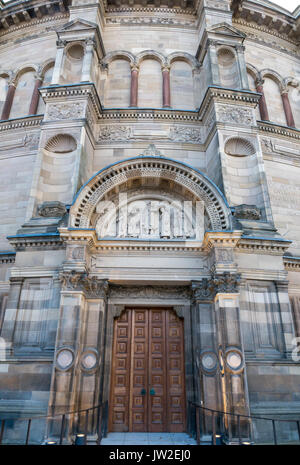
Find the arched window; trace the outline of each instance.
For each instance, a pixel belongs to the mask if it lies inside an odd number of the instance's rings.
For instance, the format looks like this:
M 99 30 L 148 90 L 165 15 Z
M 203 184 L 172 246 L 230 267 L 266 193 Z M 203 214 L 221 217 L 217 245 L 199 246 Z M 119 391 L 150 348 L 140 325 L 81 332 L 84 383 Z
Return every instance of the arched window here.
M 148 58 L 140 63 L 139 71 L 138 88 L 138 106 L 146 108 L 162 108 L 162 71 L 160 62 L 154 59 Z
M 17 84 L 12 106 L 9 117 L 12 118 L 22 117 L 28 115 L 31 100 L 35 85 L 35 70 L 27 70 L 18 76 L 20 77 L 17 80 Z
M 123 59 L 116 59 L 109 63 L 108 69 L 108 73 L 105 84 L 105 94 L 104 103 L 105 107 L 120 108 L 125 107 L 129 107 L 130 101 L 130 95 L 131 75 L 130 64 L 127 60 Z
M 195 110 L 194 93 L 194 86 L 193 73 L 191 65 L 183 61 L 174 61 L 171 66 L 170 77 L 171 99 L 171 107 L 175 109 L 191 110 Z
M 240 83 L 239 70 L 236 57 L 234 51 L 228 48 L 222 48 L 217 51 L 220 78 L 221 86 L 236 89 L 240 88 Z

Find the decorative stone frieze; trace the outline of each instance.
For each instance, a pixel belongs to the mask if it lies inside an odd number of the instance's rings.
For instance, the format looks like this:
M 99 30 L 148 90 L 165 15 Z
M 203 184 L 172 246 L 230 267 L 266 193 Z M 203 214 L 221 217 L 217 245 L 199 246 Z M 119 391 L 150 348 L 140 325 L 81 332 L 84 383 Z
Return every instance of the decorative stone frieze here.
M 85 105 L 82 103 L 67 103 L 63 104 L 49 104 L 45 118 L 47 120 L 61 120 L 70 119 L 83 118 L 85 115 Z
M 152 286 L 148 285 L 144 286 L 128 286 L 128 287 L 120 285 L 111 285 L 109 291 L 109 297 L 112 298 L 130 299 L 131 298 L 150 298 L 172 299 L 176 298 L 185 299 L 189 299 L 191 294 L 189 286 Z

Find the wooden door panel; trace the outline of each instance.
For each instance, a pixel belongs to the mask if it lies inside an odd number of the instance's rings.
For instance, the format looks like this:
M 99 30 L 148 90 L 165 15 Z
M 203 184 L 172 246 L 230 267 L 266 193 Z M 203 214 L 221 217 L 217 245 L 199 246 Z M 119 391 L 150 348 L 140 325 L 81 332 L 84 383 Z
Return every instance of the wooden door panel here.
M 132 361 L 131 368 L 130 399 L 129 426 L 130 431 L 137 432 L 142 432 L 147 431 L 147 417 L 148 409 L 146 393 L 148 378 L 147 374 L 148 362 L 148 312 L 143 309 L 139 310 L 132 310 L 132 335 L 133 335 L 131 343 L 132 347 L 131 358 Z
M 109 427 L 110 431 L 161 432 L 165 431 L 176 432 L 185 431 L 185 397 L 184 372 L 183 322 L 170 310 L 154 308 L 156 309 L 130 309 L 123 313 L 119 319 L 115 321 L 112 370 L 112 386 L 111 391 Z

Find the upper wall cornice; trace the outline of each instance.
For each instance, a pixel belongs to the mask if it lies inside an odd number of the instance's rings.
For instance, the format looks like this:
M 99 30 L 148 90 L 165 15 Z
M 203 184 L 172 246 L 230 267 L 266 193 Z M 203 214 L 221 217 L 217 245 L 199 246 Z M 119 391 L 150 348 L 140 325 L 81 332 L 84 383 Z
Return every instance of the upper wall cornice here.
M 250 25 L 254 23 L 266 32 L 274 33 L 274 32 L 293 40 L 300 41 L 300 8 L 296 9 L 293 13 L 289 12 L 283 8 L 266 0 L 232 0 L 231 6 L 233 14 L 233 21 L 242 20 Z
M 27 24 L 29 25 L 34 20 L 41 20 L 46 17 L 50 17 L 67 13 L 71 0 L 48 0 L 47 2 L 40 0 L 13 1 L 5 3 L 1 0 L 0 1 L 0 33 L 19 26 Z

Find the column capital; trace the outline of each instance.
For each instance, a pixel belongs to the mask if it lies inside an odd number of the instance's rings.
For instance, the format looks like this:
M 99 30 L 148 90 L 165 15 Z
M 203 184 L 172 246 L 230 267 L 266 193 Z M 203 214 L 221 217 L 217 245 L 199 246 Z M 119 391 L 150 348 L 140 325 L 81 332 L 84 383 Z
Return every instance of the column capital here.
M 161 70 L 162 68 L 162 72 L 166 72 L 164 71 L 170 72 L 170 65 L 162 65 Z
M 106 298 L 108 290 L 108 281 L 106 280 L 100 279 L 96 276 L 91 276 L 87 273 L 83 272 L 78 272 L 73 270 L 71 271 L 65 271 L 60 273 L 59 278 L 62 284 L 64 290 L 70 291 L 83 292 L 86 298 Z
M 193 299 L 196 301 L 212 301 L 217 294 L 230 294 L 239 292 L 239 285 L 241 281 L 241 275 L 238 273 L 233 273 L 226 271 L 219 273 L 217 272 L 212 274 L 210 278 L 204 278 L 198 281 L 192 281 L 191 286 Z
M 130 64 L 131 72 L 135 71 L 138 72 L 139 72 L 139 66 L 137 64 L 133 63 Z

